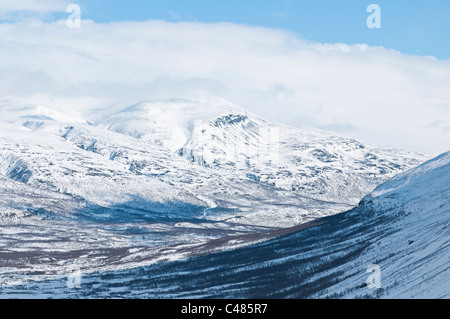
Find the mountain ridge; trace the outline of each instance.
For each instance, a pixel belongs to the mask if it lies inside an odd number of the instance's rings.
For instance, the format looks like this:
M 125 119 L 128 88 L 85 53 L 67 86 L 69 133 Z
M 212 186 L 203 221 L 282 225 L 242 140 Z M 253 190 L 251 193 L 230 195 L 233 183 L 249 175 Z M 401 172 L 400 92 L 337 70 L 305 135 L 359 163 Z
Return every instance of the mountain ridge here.
M 415 166 L 427 159 L 426 155 L 365 145 L 355 140 L 309 129 L 298 129 L 264 120 L 223 99 L 198 101 L 186 100 L 154 101 L 106 108 L 93 105 L 48 107 L 8 102 L 0 104 L 3 124 L 0 128 L 0 173 L 17 183 L 5 184 L 4 192 L 20 191 L 21 184 L 48 193 L 48 198 L 69 198 L 72 203 L 64 213 L 53 200 L 36 202 L 35 207 L 19 206 L 14 209 L 14 219 L 3 218 L 0 222 L 13 227 L 18 235 L 27 229 L 33 234 L 39 234 L 39 246 L 34 235 L 29 238 L 12 234 L 0 239 L 3 262 L 14 266 L 11 271 L 13 278 L 20 267 L 49 274 L 63 274 L 66 264 L 78 263 L 91 269 L 111 270 L 115 267 L 135 267 L 165 260 L 181 259 L 198 254 L 200 247 L 213 246 L 212 252 L 231 249 L 270 239 L 282 230 L 296 227 L 320 218 L 349 210 L 377 185 L 398 173 Z M 14 261 L 14 256 L 24 250 L 36 255 L 37 260 L 29 263 L 21 259 Z M 8 202 L 4 201 L 2 210 L 9 211 Z M 46 236 L 42 238 L 40 229 L 46 229 Z

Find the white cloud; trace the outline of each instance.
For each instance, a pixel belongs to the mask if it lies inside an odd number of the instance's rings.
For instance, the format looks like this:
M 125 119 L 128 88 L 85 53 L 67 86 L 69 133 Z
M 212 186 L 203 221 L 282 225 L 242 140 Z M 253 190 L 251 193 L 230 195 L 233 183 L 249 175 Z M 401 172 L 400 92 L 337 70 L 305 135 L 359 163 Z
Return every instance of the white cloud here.
M 69 2 L 65 0 L 0 0 L 0 13 L 6 13 L 26 11 L 27 12 L 36 12 L 40 13 L 51 12 L 58 12 L 65 11 Z
M 172 97 L 187 97 L 205 92 L 227 98 L 251 111 L 267 118 L 295 125 L 306 125 L 330 129 L 375 143 L 427 151 L 439 152 L 448 151 L 450 118 L 450 61 L 442 61 L 429 57 L 407 56 L 395 51 L 365 45 L 323 44 L 305 41 L 286 31 L 230 24 L 172 23 L 158 21 L 100 24 L 84 21 L 81 29 L 68 29 L 64 20 L 57 23 L 21 23 L 0 25 L 0 95 L 5 96 L 29 96 L 42 93 L 52 96 L 79 97 L 96 97 L 103 100 L 131 100 Z M 439 125 L 429 126 L 437 120 L 444 121 Z

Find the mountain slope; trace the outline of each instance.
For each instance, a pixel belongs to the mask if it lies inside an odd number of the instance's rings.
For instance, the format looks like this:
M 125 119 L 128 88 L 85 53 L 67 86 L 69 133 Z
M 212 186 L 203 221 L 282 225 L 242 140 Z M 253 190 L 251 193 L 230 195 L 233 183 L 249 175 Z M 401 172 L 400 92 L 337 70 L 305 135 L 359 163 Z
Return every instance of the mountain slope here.
M 9 177 L 33 185 L 80 197 L 95 204 L 106 206 L 130 201 L 130 194 L 152 201 L 162 202 L 172 200 L 201 203 L 210 208 L 207 213 L 209 219 L 230 221 L 250 225 L 290 227 L 329 214 L 345 211 L 355 206 L 360 199 L 388 178 L 425 161 L 426 155 L 365 145 L 354 140 L 311 129 L 297 129 L 266 121 L 225 100 L 211 99 L 202 101 L 178 100 L 142 102 L 132 106 L 100 108 L 93 106 L 83 106 L 78 110 L 61 106 L 47 107 L 31 105 L 27 106 L 6 102 L 0 107 L 4 124 L 1 131 L 0 172 Z
M 424 161 L 425 155 L 366 145 L 351 139 L 309 129 L 298 129 L 266 121 L 223 99 L 209 99 L 201 101 L 179 100 L 141 102 L 131 106 L 100 107 L 96 105 L 31 105 L 10 101 L 0 102 L 0 173 L 5 184 L 0 183 L 0 194 L 13 194 L 15 189 L 31 205 L 25 207 L 5 201 L 0 203 L 4 218 L 0 219 L 0 227 L 16 229 L 7 236 L 0 236 L 0 267 L 7 267 L 9 276 L 0 277 L 1 282 L 12 282 L 20 269 L 52 276 L 66 273 L 68 264 L 103 271 L 147 265 L 160 261 L 180 259 L 229 249 L 262 241 L 295 231 L 317 218 L 345 211 L 353 207 L 379 183 Z M 23 187 L 47 194 L 47 198 L 60 198 L 62 202 L 72 203 L 62 210 L 63 203 L 48 205 L 37 200 L 33 208 L 34 196 L 23 192 Z M 29 212 L 29 207 L 40 216 L 36 219 Z
M 321 219 L 318 224 L 296 233 L 249 247 L 188 260 L 112 272 L 86 274 L 83 278 L 83 287 L 78 292 L 66 288 L 64 279 L 44 282 L 31 286 L 24 285 L 7 288 L 2 294 L 9 296 L 38 293 L 48 297 L 78 297 L 201 298 L 345 298 L 450 298 L 450 153 L 446 153 L 416 168 L 399 175 L 380 186 L 370 195 L 364 198 L 358 207 L 348 212 Z M 370 274 L 367 270 L 373 263 L 381 268 L 381 289 L 369 289 L 366 283 Z

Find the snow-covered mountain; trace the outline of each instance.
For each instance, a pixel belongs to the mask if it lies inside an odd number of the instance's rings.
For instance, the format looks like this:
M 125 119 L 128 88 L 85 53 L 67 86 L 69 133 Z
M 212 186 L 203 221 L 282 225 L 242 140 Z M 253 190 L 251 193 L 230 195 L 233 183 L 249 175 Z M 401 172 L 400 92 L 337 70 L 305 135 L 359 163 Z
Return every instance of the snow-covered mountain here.
M 321 217 L 343 212 L 353 207 L 378 184 L 426 160 L 426 155 L 366 145 L 352 139 L 310 129 L 299 129 L 266 121 L 225 100 L 216 98 L 195 101 L 189 100 L 153 101 L 124 106 L 102 107 L 95 105 L 32 105 L 11 101 L 0 102 L 0 226 L 2 233 L 0 240 L 0 267 L 12 276 L 3 276 L 5 283 L 17 278 L 17 269 L 49 275 L 66 273 L 68 266 L 75 265 L 89 270 L 126 268 L 221 250 L 264 240 L 297 230 L 300 225 Z
M 180 100 L 145 102 L 131 106 L 99 109 L 95 107 L 81 107 L 77 110 L 60 107 L 27 106 L 4 102 L 1 107 L 2 128 L 1 132 L 0 173 L 13 179 L 59 192 L 81 197 L 89 202 L 105 206 L 126 202 L 138 196 L 156 202 L 181 201 L 209 206 L 210 218 L 218 217 L 212 210 L 217 207 L 234 211 L 227 217 L 240 223 L 274 226 L 276 221 L 281 225 L 290 226 L 327 214 L 340 212 L 352 207 L 376 186 L 391 177 L 424 161 L 428 157 L 419 154 L 361 144 L 354 140 L 311 129 L 298 129 L 266 121 L 225 100 L 212 99 L 201 101 Z
M 68 289 L 64 278 L 31 285 L 21 285 L 5 288 L 0 295 L 13 297 L 37 294 L 43 297 L 76 298 L 80 297 L 161 298 L 404 298 L 450 298 L 450 153 L 446 153 L 416 168 L 399 175 L 378 187 L 375 191 L 363 199 L 358 207 L 348 212 L 320 219 L 299 232 L 252 246 L 172 263 L 164 263 L 120 271 L 87 274 L 83 279 L 83 287 L 79 290 Z

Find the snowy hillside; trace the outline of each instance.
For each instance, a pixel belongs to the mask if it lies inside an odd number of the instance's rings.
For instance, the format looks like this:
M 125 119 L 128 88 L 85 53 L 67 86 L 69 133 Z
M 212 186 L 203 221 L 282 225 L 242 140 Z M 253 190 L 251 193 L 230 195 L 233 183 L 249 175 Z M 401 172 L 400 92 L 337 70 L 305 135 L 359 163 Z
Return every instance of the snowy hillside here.
M 77 297 L 190 298 L 397 298 L 450 298 L 450 152 L 400 175 L 380 186 L 363 200 L 358 207 L 348 212 L 321 219 L 302 231 L 253 246 L 187 260 L 113 272 L 86 274 L 83 278 L 83 287 L 79 290 L 69 290 L 65 284 L 65 278 L 28 285 L 21 285 L 9 287 L 0 292 L 0 296 L 17 297 L 31 295 L 46 297 L 73 298 Z M 371 264 L 380 268 L 379 288 L 369 288 L 371 272 Z
M 314 130 L 294 128 L 268 122 L 221 98 L 202 101 L 179 100 L 144 102 L 131 106 L 102 108 L 86 105 L 78 109 L 59 106 L 48 107 L 4 102 L 0 108 L 2 123 L 0 134 L 2 148 L 0 152 L 0 171 L 3 175 L 29 184 L 80 197 L 92 203 L 105 206 L 126 202 L 137 196 L 156 202 L 179 201 L 205 205 L 210 208 L 207 218 L 230 220 L 244 224 L 271 226 L 292 226 L 326 214 L 342 212 L 353 207 L 364 196 L 385 180 L 424 161 L 426 156 L 402 151 L 364 145 L 354 140 Z M 225 215 L 214 212 L 215 207 L 233 212 Z
M 47 106 L 8 101 L 0 102 L 0 196 L 0 226 L 2 233 L 0 240 L 0 267 L 9 274 L 0 280 L 8 282 L 17 277 L 17 269 L 49 275 L 63 275 L 72 264 L 93 271 L 133 267 L 220 251 L 269 239 L 297 230 L 300 225 L 321 217 L 336 214 L 352 208 L 378 184 L 424 161 L 425 155 L 365 145 L 355 140 L 309 129 L 298 129 L 266 121 L 223 99 L 206 99 L 201 101 L 182 100 L 152 101 L 129 105 L 102 107 L 91 105 L 56 104 Z

